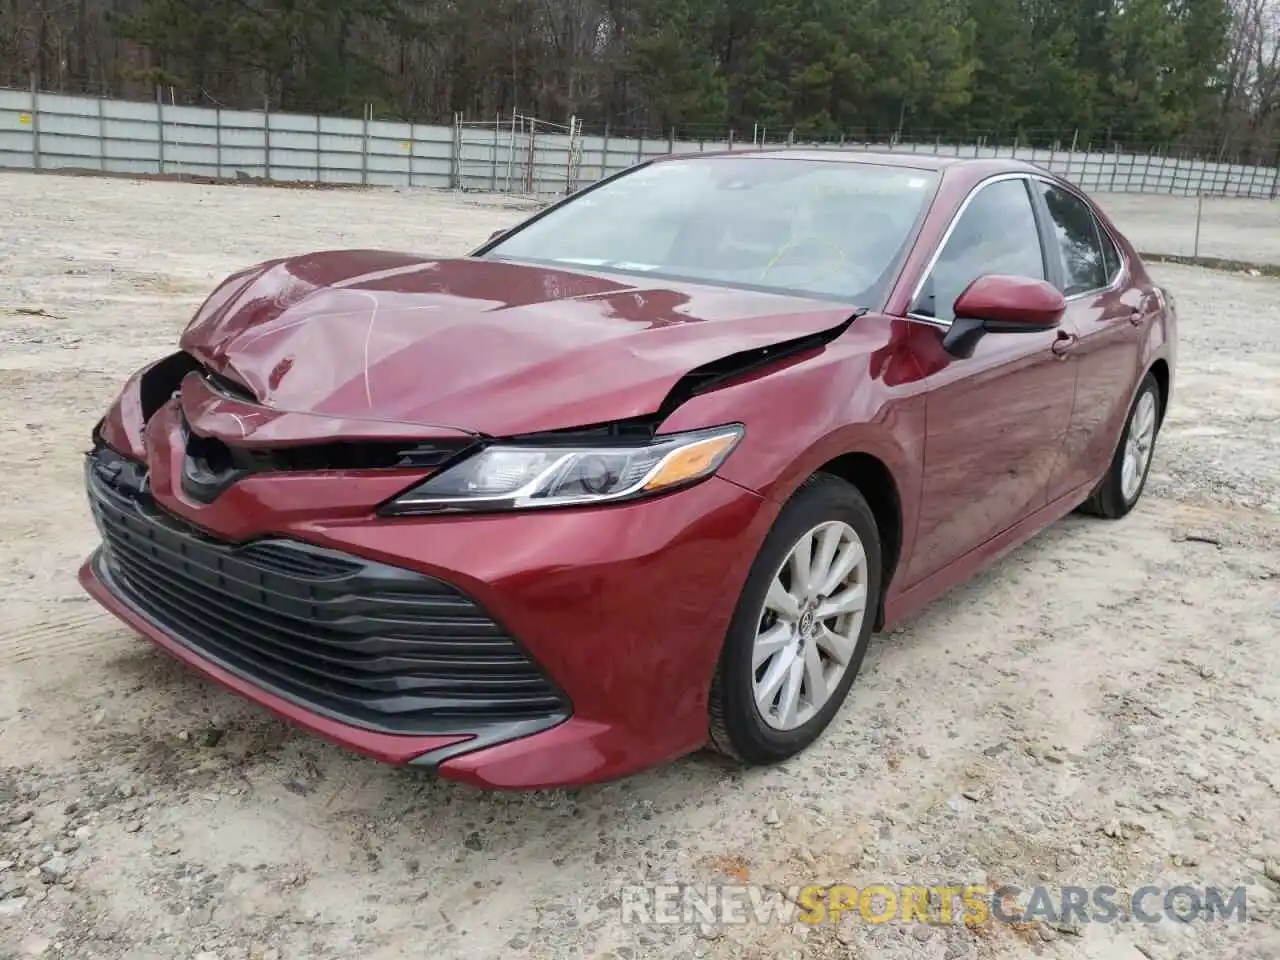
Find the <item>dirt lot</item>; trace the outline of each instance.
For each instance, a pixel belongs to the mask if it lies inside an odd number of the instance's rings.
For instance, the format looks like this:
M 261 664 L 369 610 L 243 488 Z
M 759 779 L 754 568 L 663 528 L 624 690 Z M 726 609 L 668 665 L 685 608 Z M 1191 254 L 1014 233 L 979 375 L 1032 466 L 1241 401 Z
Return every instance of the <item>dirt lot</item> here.
M 256 259 L 320 247 L 387 246 L 457 253 L 518 214 L 495 205 L 463 205 L 443 195 L 293 191 L 0 174 L 0 638 L 0 957 L 214 958 L 595 957 L 1106 958 L 1152 960 L 1280 957 L 1280 282 L 1177 266 L 1156 271 L 1177 293 L 1184 321 L 1176 393 L 1142 507 L 1120 524 L 1071 517 L 874 646 L 846 708 L 816 748 L 780 768 L 744 773 L 704 755 L 616 784 L 569 792 L 483 794 L 346 755 L 189 674 L 84 600 L 73 572 L 96 538 L 80 492 L 80 455 L 92 424 L 129 371 L 168 350 L 197 301 L 222 274 Z M 636 926 L 620 922 L 620 884 L 745 880 L 778 888 L 811 882 L 1000 883 L 1063 885 L 1248 885 L 1248 922 L 958 927 L 793 924 Z M 1159 223 L 1160 208 L 1129 199 L 1121 222 Z M 1267 204 L 1233 213 L 1258 218 L 1278 247 Z
M 1198 249 L 1196 235 L 1197 198 L 1127 194 L 1100 194 L 1096 197 L 1108 213 L 1142 252 L 1190 256 L 1198 252 L 1198 256 L 1274 265 L 1280 265 L 1280 201 L 1250 200 L 1231 198 L 1204 198 L 1201 205 Z

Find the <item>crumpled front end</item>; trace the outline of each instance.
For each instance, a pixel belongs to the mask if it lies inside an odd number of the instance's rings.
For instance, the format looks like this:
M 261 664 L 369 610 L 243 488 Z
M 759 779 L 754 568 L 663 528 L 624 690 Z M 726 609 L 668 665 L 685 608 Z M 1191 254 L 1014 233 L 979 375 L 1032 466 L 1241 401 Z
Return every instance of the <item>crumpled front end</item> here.
M 706 694 L 738 590 L 774 509 L 755 494 L 716 477 L 655 500 L 595 508 L 519 512 L 503 516 L 387 517 L 377 508 L 476 441 L 463 431 L 436 431 L 435 439 L 407 438 L 432 431 L 419 425 L 376 422 L 351 442 L 297 428 L 283 445 L 277 412 L 258 407 L 263 423 L 245 425 L 244 444 L 224 443 L 252 400 L 208 393 L 207 371 L 179 354 L 133 377 L 100 425 L 85 464 L 86 492 L 104 542 L 81 570 L 81 581 L 95 599 L 158 645 L 205 675 L 321 736 L 384 761 L 418 764 L 478 786 L 520 788 L 590 782 L 625 774 L 687 753 L 706 741 Z M 219 428 L 202 437 L 190 420 L 206 428 L 216 414 Z

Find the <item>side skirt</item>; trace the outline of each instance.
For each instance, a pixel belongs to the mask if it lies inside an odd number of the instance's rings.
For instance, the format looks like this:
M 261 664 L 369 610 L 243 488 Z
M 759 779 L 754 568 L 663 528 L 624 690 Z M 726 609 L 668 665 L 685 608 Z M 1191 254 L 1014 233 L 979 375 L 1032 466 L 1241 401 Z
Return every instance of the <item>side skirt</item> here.
M 887 598 L 884 605 L 884 629 L 890 628 L 906 619 L 937 598 L 1029 540 L 1039 532 L 1070 513 L 1085 501 L 1097 484 L 1089 482 L 1070 491 L 954 561 L 914 586 L 895 596 Z

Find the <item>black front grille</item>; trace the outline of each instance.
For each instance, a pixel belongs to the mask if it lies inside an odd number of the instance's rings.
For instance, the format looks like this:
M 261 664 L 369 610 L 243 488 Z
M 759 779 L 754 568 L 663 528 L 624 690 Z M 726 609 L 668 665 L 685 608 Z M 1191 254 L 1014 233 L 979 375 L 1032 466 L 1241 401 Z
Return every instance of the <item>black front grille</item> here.
M 436 470 L 477 445 L 472 437 L 413 442 L 403 440 L 354 442 L 338 441 L 272 449 L 257 449 L 231 445 L 215 437 L 206 437 L 193 432 L 183 413 L 178 411 L 185 450 L 181 480 L 183 491 L 198 502 L 210 503 L 237 481 L 252 474 L 264 472 L 382 469 Z
M 447 583 L 412 571 L 280 538 L 235 545 L 212 538 L 152 503 L 138 465 L 102 448 L 88 457 L 86 475 L 90 504 L 105 541 L 97 570 L 119 597 L 179 642 L 238 675 L 313 710 L 359 727 L 395 733 L 443 733 L 567 715 L 569 704 L 511 637 L 466 595 Z

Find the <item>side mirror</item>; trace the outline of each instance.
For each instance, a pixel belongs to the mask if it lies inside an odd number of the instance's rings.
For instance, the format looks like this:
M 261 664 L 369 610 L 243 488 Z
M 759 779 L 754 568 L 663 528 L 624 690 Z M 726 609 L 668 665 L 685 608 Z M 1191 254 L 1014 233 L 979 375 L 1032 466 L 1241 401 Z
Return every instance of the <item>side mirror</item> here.
M 978 277 L 958 296 L 953 305 L 954 320 L 943 340 L 943 347 L 954 356 L 964 358 L 970 357 L 977 342 L 985 333 L 1034 333 L 1053 329 L 1061 322 L 1066 306 L 1064 297 L 1058 289 L 1046 281 L 1022 277 L 992 274 Z

